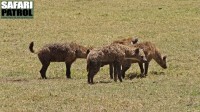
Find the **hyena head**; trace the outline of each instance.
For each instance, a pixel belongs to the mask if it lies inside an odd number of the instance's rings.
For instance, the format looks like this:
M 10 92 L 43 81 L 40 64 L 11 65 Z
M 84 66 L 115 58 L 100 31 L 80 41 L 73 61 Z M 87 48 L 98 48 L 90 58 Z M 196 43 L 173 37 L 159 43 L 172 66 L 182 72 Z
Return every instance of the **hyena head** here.
M 136 60 L 135 61 L 144 63 L 148 61 L 147 60 L 146 58 L 143 50 L 139 48 L 138 48 L 133 51 L 135 52 L 130 53 L 132 54 L 126 53 L 126 57 L 125 55 L 126 59 Z
M 136 44 L 138 42 L 138 38 L 132 38 L 131 43 L 132 44 Z
M 76 52 L 76 57 L 79 58 L 87 58 L 87 56 L 90 51 L 91 50 L 85 47 L 81 46 L 77 49 L 76 48 L 75 54 Z
M 167 64 L 166 60 L 167 56 L 163 56 L 161 60 L 160 61 L 160 66 L 165 69 L 167 68 Z

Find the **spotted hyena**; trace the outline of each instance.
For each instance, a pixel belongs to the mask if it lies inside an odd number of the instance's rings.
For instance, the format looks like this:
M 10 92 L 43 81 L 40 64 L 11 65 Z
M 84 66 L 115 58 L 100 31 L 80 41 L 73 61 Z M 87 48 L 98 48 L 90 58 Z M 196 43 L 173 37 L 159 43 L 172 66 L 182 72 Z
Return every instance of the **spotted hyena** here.
M 121 66 L 125 59 L 128 58 L 135 60 L 141 61 L 142 62 L 146 61 L 145 57 L 140 54 L 140 52 L 139 48 L 126 46 L 127 45 L 116 44 L 113 44 L 99 48 L 94 49 L 90 51 L 87 57 L 87 64 L 88 78 L 88 82 L 89 84 L 93 84 L 93 79 L 94 77 L 100 69 L 100 67 L 106 64 L 112 63 L 114 66 L 114 81 L 117 81 L 117 76 L 120 81 L 121 82 L 122 82 L 121 73 Z
M 37 54 L 40 61 L 42 65 L 42 67 L 40 71 L 41 76 L 43 79 L 47 79 L 46 74 L 47 69 L 51 61 L 52 62 L 65 62 L 66 66 L 66 76 L 67 78 L 71 78 L 71 73 L 70 69 L 73 62 L 78 58 L 86 58 L 89 51 L 89 49 L 85 47 L 72 42 L 73 43 L 58 43 L 48 44 L 43 47 L 37 52 L 36 53 L 33 49 L 34 44 L 32 41 L 29 46 L 29 50 L 33 53 Z
M 129 38 L 125 39 L 119 40 L 113 42 L 113 43 L 117 43 L 125 45 L 134 45 L 132 46 L 137 47 L 143 49 L 143 50 L 145 54 L 146 59 L 147 57 L 147 61 L 148 62 L 144 63 L 144 67 L 143 68 L 143 63 L 139 62 L 136 60 L 132 60 L 126 59 L 122 65 L 122 69 L 121 73 L 123 78 L 125 77 L 125 73 L 130 67 L 132 63 L 138 63 L 139 67 L 140 67 L 141 75 L 142 76 L 147 76 L 149 65 L 150 62 L 153 58 L 162 68 L 166 69 L 167 67 L 166 56 L 162 56 L 159 50 L 155 45 L 156 44 L 154 44 L 150 42 L 146 42 L 138 43 L 137 44 L 138 40 L 137 38 L 133 39 L 135 38 Z M 113 65 L 111 64 L 109 64 L 110 72 L 110 77 L 112 80 L 113 76 Z
M 117 44 L 122 44 L 122 45 L 133 45 L 133 44 L 136 44 L 138 42 L 138 38 L 134 37 L 133 38 L 126 38 L 121 40 L 117 40 L 112 43 L 113 44 L 117 43 Z M 105 63 L 104 65 L 109 64 L 109 73 L 110 73 L 110 78 L 113 79 L 113 71 L 114 71 L 114 67 L 112 63 Z M 125 62 L 129 60 L 125 60 Z M 133 59 L 132 61 L 134 61 Z M 125 65 L 126 63 L 124 63 Z M 122 69 L 123 70 L 123 68 Z M 130 60 L 131 61 L 131 60 Z M 137 62 L 137 61 L 136 61 Z M 123 67 L 123 66 L 122 67 Z M 122 73 L 123 73 L 123 72 Z M 123 74 L 122 75 L 123 75 Z

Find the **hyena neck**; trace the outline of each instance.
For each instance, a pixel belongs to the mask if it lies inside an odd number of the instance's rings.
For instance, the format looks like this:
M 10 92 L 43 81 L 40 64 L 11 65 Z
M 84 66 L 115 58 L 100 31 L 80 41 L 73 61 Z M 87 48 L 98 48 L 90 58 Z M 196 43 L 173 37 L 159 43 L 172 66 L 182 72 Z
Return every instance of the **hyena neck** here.
M 89 49 L 83 46 L 80 46 L 80 45 L 75 49 L 81 53 L 79 53 L 77 54 L 77 58 L 86 58 L 87 56 L 87 50 Z
M 155 50 L 155 54 L 154 54 L 153 58 L 161 67 L 163 63 L 163 60 L 161 54 L 158 50 Z

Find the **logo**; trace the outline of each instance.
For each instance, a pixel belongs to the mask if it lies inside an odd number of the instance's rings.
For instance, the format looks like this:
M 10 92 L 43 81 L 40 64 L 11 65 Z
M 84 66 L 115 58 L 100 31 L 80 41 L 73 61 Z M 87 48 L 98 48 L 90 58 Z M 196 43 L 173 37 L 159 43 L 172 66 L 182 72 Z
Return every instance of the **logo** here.
M 0 1 L 1 3 L 1 19 L 19 19 L 17 18 L 22 19 L 32 19 L 34 15 L 34 0 L 21 0 L 23 1 L 17 0 L 2 0 Z

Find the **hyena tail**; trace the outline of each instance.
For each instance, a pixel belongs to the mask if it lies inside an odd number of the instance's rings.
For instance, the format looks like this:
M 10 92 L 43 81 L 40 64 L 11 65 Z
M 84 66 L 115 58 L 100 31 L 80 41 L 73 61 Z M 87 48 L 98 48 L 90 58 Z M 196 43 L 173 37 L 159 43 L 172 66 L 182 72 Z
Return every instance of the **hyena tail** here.
M 34 48 L 33 50 L 34 42 L 32 42 L 29 44 L 29 48 L 30 52 L 35 53 Z

